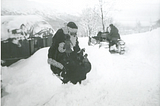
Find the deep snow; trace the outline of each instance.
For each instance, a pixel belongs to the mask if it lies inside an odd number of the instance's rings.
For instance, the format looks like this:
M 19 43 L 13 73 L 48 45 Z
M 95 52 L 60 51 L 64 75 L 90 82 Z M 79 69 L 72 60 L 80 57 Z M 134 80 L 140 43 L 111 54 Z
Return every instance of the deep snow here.
M 57 77 L 53 75 L 47 62 L 48 47 L 39 50 L 33 55 L 27 59 L 23 59 L 9 67 L 1 67 L 2 71 L 2 88 L 7 92 L 2 98 L 2 106 L 160 106 L 160 54 L 160 28 L 159 28 L 150 32 L 122 36 L 122 38 L 126 43 L 126 52 L 124 55 L 114 54 L 110 54 L 107 49 L 103 47 L 99 48 L 98 45 L 92 46 L 87 45 L 88 38 L 79 38 L 81 48 L 86 48 L 86 53 L 88 53 L 88 58 L 92 64 L 92 68 L 91 72 L 87 74 L 87 79 L 80 84 L 74 85 L 70 83 L 64 85 Z

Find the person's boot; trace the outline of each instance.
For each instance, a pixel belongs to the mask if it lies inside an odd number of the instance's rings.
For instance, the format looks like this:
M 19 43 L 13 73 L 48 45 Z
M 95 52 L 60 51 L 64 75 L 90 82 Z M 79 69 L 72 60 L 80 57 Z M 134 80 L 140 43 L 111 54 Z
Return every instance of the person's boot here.
M 64 79 L 62 79 L 63 84 L 65 84 L 69 82 L 69 79 L 64 77 Z

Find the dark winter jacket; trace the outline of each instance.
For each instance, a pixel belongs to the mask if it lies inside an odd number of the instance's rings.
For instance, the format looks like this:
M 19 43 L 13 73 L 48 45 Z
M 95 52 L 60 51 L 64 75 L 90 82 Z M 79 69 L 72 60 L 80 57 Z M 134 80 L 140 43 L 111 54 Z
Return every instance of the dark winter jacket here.
M 60 62 L 65 67 L 67 74 L 64 76 L 67 78 L 74 84 L 75 84 L 80 81 L 86 79 L 86 75 L 91 69 L 91 65 L 89 61 L 87 62 L 82 62 L 84 58 L 83 55 L 79 54 L 80 48 L 78 43 L 78 39 L 77 37 L 76 44 L 73 48 L 75 50 L 68 56 L 67 57 L 65 52 L 62 52 L 64 53 L 59 52 L 58 48 L 60 43 L 65 42 L 66 38 L 67 35 L 65 35 L 62 29 L 59 29 L 54 36 L 52 40 L 52 45 L 49 49 L 48 54 L 48 58 L 51 58 L 57 61 L 58 62 Z M 59 69 L 51 65 L 51 70 L 56 74 L 62 71 L 62 70 Z
M 109 34 L 109 40 L 114 41 L 118 39 L 120 39 L 119 31 L 118 30 L 114 25 L 110 25 L 111 30 Z
M 65 42 L 65 36 L 66 36 L 63 31 L 62 29 L 59 29 L 56 33 L 52 39 L 52 45 L 49 49 L 48 54 L 48 58 L 51 58 L 59 62 L 60 62 L 61 58 L 61 56 L 59 56 L 64 54 L 62 52 L 61 54 L 58 50 L 59 44 L 63 42 Z M 74 52 L 78 52 L 80 50 L 79 45 L 78 39 L 76 42 L 76 46 L 72 49 L 74 49 Z

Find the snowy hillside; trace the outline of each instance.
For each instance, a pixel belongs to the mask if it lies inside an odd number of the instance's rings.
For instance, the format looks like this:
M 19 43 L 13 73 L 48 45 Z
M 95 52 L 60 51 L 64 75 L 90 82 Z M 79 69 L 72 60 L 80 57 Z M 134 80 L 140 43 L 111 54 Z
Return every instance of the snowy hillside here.
M 98 45 L 94 46 L 87 46 L 88 38 L 79 38 L 81 48 L 85 47 L 88 54 L 89 59 L 92 64 L 92 68 L 91 72 L 87 74 L 87 79 L 80 84 L 74 85 L 70 83 L 63 85 L 57 77 L 53 75 L 47 62 L 48 47 L 39 50 L 33 55 L 27 59 L 21 60 L 14 64 L 9 67 L 1 67 L 2 71 L 2 86 L 3 90 L 2 95 L 2 106 L 160 106 L 160 54 L 160 28 L 149 32 L 144 33 L 122 36 L 122 38 L 126 43 L 127 52 L 123 55 L 115 54 L 110 54 L 107 49 L 103 47 L 99 48 Z
M 51 2 L 47 2 L 48 0 L 44 1 L 42 0 L 2 0 L 1 10 L 1 14 L 2 16 L 11 15 L 23 15 L 27 16 L 28 15 L 34 15 L 41 16 L 45 18 L 47 22 L 49 22 L 55 30 L 63 25 L 64 25 L 65 22 L 71 21 L 71 20 L 75 22 L 79 22 L 79 13 L 73 12 L 75 13 L 72 13 L 68 10 L 69 8 L 73 10 L 79 9 L 76 6 L 76 9 L 73 9 L 73 4 L 71 7 L 70 3 L 68 3 L 70 1 L 65 1 L 66 3 L 63 3 L 63 6 L 61 0 L 55 1 L 49 0 Z M 33 16 L 33 20 L 35 19 Z M 78 2 L 77 0 L 76 2 Z M 38 18 L 39 20 L 39 17 Z

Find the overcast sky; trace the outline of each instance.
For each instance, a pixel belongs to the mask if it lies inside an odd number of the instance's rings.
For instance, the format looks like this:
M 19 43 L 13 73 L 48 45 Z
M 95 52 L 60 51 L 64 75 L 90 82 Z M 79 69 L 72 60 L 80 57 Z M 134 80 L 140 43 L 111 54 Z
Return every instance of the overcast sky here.
M 122 11 L 118 12 L 116 12 L 114 16 L 115 19 L 122 22 L 123 23 L 128 23 L 135 24 L 136 21 L 140 21 L 143 25 L 147 25 L 154 22 L 155 21 L 159 19 L 160 19 L 160 0 L 116 0 L 116 8 Z M 87 7 L 92 7 L 98 4 L 99 2 L 99 0 L 45 0 L 47 4 L 48 3 L 53 5 L 52 6 L 56 7 L 59 11 L 64 11 L 69 13 L 73 13 L 81 12 L 81 10 Z M 44 0 L 29 0 L 31 1 L 35 1 L 39 2 L 44 3 Z M 108 0 L 101 0 L 104 1 L 110 1 Z M 112 1 L 114 0 L 109 0 Z
M 142 24 L 147 25 L 154 22 L 155 21 L 159 19 L 160 19 L 160 0 L 101 0 L 105 2 L 108 1 L 116 1 L 115 7 L 121 11 L 115 13 L 114 16 L 114 17 L 116 20 L 126 24 L 128 23 L 131 24 L 135 24 L 136 21 L 140 21 Z M 52 7 L 58 11 L 60 12 L 64 12 L 68 13 L 73 14 L 81 13 L 81 10 L 87 7 L 94 7 L 94 6 L 99 4 L 99 0 L 29 0 L 27 1 L 34 2 L 32 1 L 40 3 L 44 5 L 45 6 L 41 8 L 47 8 L 47 6 L 51 6 Z M 3 0 L 0 2 L 9 1 L 14 1 L 14 0 Z M 16 0 L 15 1 L 20 1 L 18 0 Z M 22 1 L 24 0 L 21 0 Z
M 141 21 L 142 24 L 146 25 L 152 23 L 157 20 L 160 19 L 160 0 L 127 0 L 129 1 L 125 0 L 120 0 L 123 1 L 128 1 L 126 2 L 121 2 L 119 6 L 122 10 L 118 15 L 117 13 L 117 17 L 121 18 L 119 20 L 126 22 L 128 21 L 132 22 L 131 21 L 135 22 L 133 21 Z

